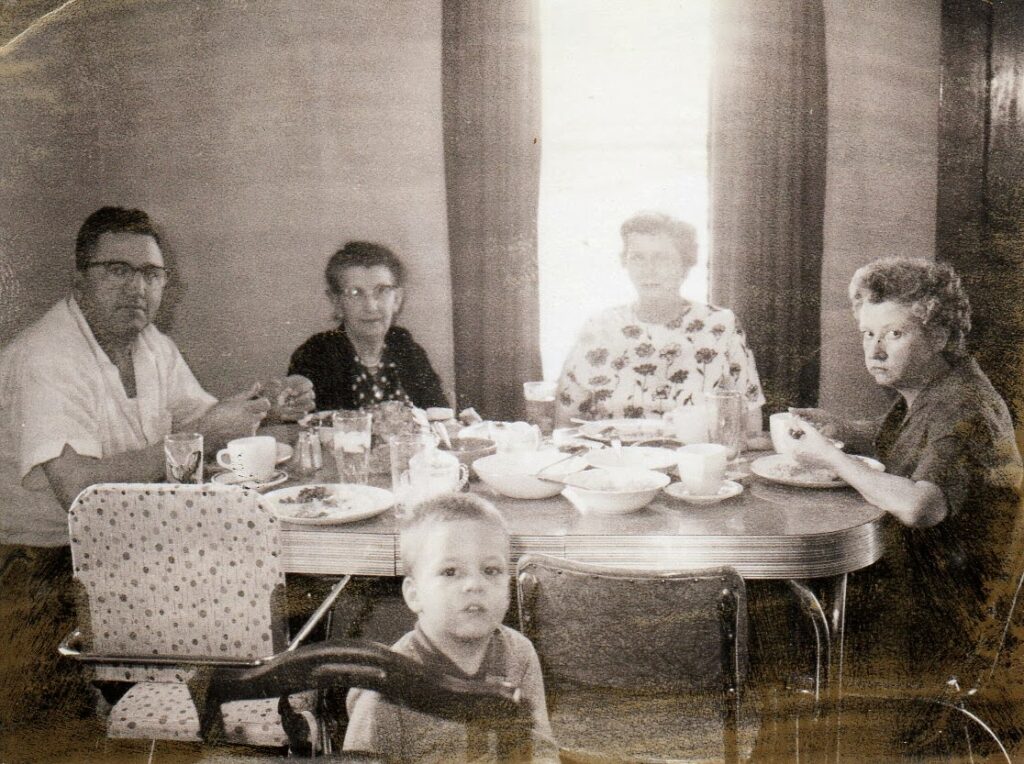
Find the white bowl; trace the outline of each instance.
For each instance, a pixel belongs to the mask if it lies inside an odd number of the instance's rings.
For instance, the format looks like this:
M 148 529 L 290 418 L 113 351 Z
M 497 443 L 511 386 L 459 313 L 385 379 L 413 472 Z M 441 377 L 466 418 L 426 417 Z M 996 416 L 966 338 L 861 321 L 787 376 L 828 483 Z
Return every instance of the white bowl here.
M 543 474 L 559 480 L 586 467 L 586 463 L 577 456 L 566 459 L 568 455 L 553 448 L 538 451 L 506 452 L 483 457 L 473 462 L 473 469 L 484 483 L 502 495 L 520 499 L 540 499 L 557 495 L 564 487 L 562 483 L 536 477 L 535 473 L 551 464 L 551 469 L 545 470 Z
M 669 484 L 670 478 L 665 473 L 649 470 L 612 470 L 594 469 L 568 476 L 563 493 L 576 508 L 585 513 L 610 514 L 625 514 L 639 510 L 651 502 L 662 488 Z
M 612 470 L 632 469 L 653 470 L 665 470 L 675 465 L 677 458 L 675 451 L 667 448 L 640 446 L 628 446 L 618 450 L 612 449 L 601 449 L 588 452 L 583 457 L 591 467 Z

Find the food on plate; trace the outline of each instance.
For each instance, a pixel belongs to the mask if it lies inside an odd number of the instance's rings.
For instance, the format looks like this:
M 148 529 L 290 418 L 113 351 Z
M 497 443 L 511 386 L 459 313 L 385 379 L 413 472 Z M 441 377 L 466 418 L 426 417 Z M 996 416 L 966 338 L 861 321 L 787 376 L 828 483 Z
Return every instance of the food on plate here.
M 359 487 L 339 485 L 333 488 L 322 486 L 313 486 L 302 488 L 295 496 L 278 498 L 278 504 L 289 507 L 286 514 L 290 517 L 307 519 L 325 517 L 340 513 L 360 512 L 369 509 L 372 504 L 371 499 L 359 490 Z
M 780 460 L 771 465 L 770 472 L 779 478 L 818 483 L 839 481 L 839 477 L 835 472 L 826 468 L 803 465 L 796 462 Z
M 327 487 L 323 486 L 304 487 L 293 497 L 285 497 L 280 499 L 278 503 L 285 504 L 298 504 L 310 502 L 316 500 L 324 501 L 334 498 Z

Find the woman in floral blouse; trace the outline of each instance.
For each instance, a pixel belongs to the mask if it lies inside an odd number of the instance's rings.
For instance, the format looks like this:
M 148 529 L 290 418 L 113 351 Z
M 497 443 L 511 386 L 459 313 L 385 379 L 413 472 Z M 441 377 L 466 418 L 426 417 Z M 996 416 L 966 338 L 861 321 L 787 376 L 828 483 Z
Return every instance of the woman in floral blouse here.
M 625 221 L 620 229 L 623 242 L 622 262 L 639 296 L 634 304 L 611 308 L 590 318 L 564 364 L 558 388 L 558 422 L 563 425 L 571 418 L 656 418 L 680 406 L 699 404 L 703 393 L 732 389 L 743 393 L 751 413 L 749 421 L 760 427 L 760 406 L 765 403 L 754 361 L 736 317 L 730 310 L 688 301 L 680 296 L 680 287 L 697 258 L 696 232 L 693 226 L 661 213 L 641 213 Z

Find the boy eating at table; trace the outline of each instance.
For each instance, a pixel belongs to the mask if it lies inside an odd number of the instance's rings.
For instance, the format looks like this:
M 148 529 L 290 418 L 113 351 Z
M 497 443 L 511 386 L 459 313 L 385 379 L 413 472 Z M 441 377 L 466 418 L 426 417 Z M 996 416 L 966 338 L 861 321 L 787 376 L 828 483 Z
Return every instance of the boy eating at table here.
M 465 679 L 502 680 L 519 687 L 533 714 L 534 757 L 557 760 L 546 709 L 540 665 L 535 650 L 526 637 L 501 624 L 509 604 L 509 576 L 510 536 L 504 520 L 493 504 L 470 494 L 448 494 L 417 505 L 403 522 L 400 534 L 400 555 L 406 574 L 402 588 L 405 601 L 418 618 L 414 629 L 393 645 L 394 651 L 411 657 L 431 669 Z M 432 717 L 390 703 L 371 690 L 352 689 L 348 697 L 349 721 L 343 747 L 348 750 L 370 751 L 389 761 L 451 761 L 488 759 L 488 752 L 464 724 Z

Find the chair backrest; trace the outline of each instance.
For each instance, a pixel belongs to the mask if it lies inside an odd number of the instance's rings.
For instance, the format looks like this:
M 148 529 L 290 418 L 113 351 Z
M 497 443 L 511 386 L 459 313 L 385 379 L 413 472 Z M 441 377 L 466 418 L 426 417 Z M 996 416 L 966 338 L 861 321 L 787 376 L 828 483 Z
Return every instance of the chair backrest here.
M 523 632 L 532 640 L 540 658 L 546 684 L 556 691 L 560 685 L 614 688 L 662 692 L 717 689 L 741 683 L 746 673 L 747 617 L 745 587 L 742 578 L 731 568 L 663 572 L 594 566 L 538 555 L 525 555 L 518 562 L 519 608 Z
M 100 484 L 85 489 L 75 500 L 68 515 L 74 575 L 84 591 L 79 617 L 90 652 L 109 655 L 253 659 L 271 655 L 285 646 L 286 630 L 283 603 L 284 575 L 280 558 L 279 523 L 259 493 L 236 487 L 203 485 Z

